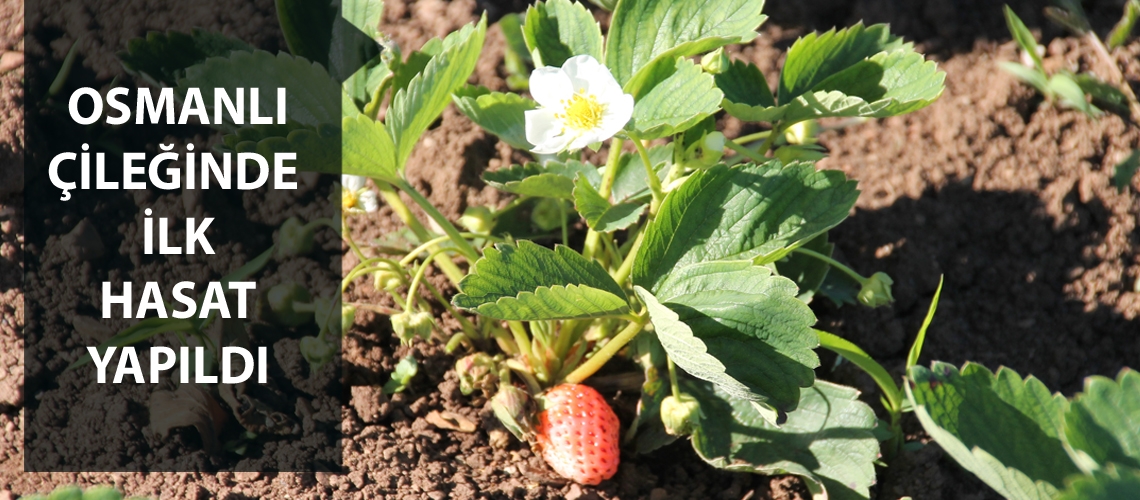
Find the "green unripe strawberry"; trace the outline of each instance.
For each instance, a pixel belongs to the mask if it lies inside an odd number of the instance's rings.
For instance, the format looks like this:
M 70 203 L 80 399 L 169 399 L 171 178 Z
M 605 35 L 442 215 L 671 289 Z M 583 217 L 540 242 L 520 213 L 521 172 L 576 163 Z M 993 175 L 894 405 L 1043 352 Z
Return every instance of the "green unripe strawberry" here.
M 604 398 L 593 388 L 577 384 L 561 384 L 545 392 L 536 428 L 536 446 L 552 469 L 559 474 L 582 484 L 595 485 L 613 476 L 617 471 L 620 461 L 620 422 Z
M 331 360 L 335 354 L 333 345 L 322 339 L 311 336 L 307 336 L 300 339 L 299 349 L 304 358 L 309 362 L 311 369 L 316 370 Z
M 403 270 L 394 268 L 391 264 L 382 262 L 376 266 L 380 269 L 373 273 L 373 283 L 376 290 L 381 291 L 394 292 L 401 286 L 405 285 L 407 281 Z
M 294 328 L 305 324 L 313 320 L 313 312 L 309 311 L 298 311 L 295 305 L 300 304 L 307 304 L 311 302 L 312 297 L 308 290 L 294 282 L 286 282 L 274 286 L 258 296 L 256 307 L 259 318 L 269 323 L 288 328 Z
M 425 340 L 429 339 L 433 325 L 433 319 L 430 313 L 422 311 L 405 311 L 390 317 L 391 324 L 394 331 L 403 344 L 409 344 L 417 337 Z
M 308 228 L 298 217 L 290 217 L 281 226 L 278 236 L 276 257 L 279 259 L 304 255 L 311 252 L 314 245 L 313 236 L 314 228 Z
M 660 408 L 660 415 L 666 431 L 669 435 L 680 436 L 691 434 L 700 417 L 700 409 L 699 402 L 692 396 L 682 392 L 679 397 L 669 396 L 663 399 Z
M 480 206 L 473 206 L 466 209 L 458 222 L 472 233 L 481 234 L 490 234 L 495 224 L 495 215 L 488 207 Z
M 889 304 L 894 301 L 891 292 L 891 288 L 893 281 L 886 273 L 878 272 L 873 275 L 863 284 L 861 289 L 857 295 L 858 300 L 863 304 L 869 307 L 875 308 Z
M 530 396 L 524 391 L 508 384 L 502 384 L 499 390 L 491 401 L 493 412 L 506 429 L 512 433 L 515 437 L 521 440 L 527 440 L 534 434 L 527 418 L 531 400 Z

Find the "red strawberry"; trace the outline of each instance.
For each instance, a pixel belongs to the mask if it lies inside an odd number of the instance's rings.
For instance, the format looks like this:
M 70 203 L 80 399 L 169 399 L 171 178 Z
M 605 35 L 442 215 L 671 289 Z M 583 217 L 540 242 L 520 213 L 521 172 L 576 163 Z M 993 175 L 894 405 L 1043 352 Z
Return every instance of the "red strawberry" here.
M 546 462 L 559 474 L 582 484 L 595 485 L 613 476 L 617 471 L 620 460 L 619 440 L 620 423 L 613 411 L 601 395 L 591 387 L 575 384 L 563 384 L 546 391 L 544 409 L 538 414 L 537 437 L 537 446 Z

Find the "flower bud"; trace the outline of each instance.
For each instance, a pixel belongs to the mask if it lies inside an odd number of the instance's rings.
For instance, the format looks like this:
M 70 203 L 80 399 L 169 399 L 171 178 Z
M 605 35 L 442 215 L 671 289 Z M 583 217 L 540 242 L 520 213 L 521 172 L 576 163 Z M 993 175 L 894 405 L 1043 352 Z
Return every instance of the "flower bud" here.
M 722 47 L 705 55 L 701 59 L 701 66 L 704 71 L 711 74 L 718 74 L 722 73 L 728 69 L 731 63 L 727 55 L 724 52 Z
M 273 286 L 258 297 L 256 306 L 259 318 L 269 323 L 288 328 L 295 328 L 313 320 L 313 313 L 309 311 L 297 311 L 295 305 L 300 304 L 306 304 L 311 302 L 312 298 L 308 290 L 294 282 L 287 282 Z
M 531 214 L 531 220 L 537 227 L 543 231 L 551 231 L 561 228 L 564 220 L 564 207 L 562 199 L 546 198 L 542 198 L 535 206 Z
M 488 207 L 480 206 L 473 206 L 466 208 L 458 222 L 471 233 L 489 235 L 495 224 L 495 215 Z
M 380 269 L 373 273 L 373 283 L 376 290 L 381 291 L 394 292 L 401 286 L 405 285 L 407 282 L 405 274 L 402 269 L 399 269 L 392 265 L 386 262 L 382 262 L 376 266 Z
M 497 394 L 493 397 L 491 402 L 494 413 L 506 429 L 512 433 L 518 439 L 524 441 L 532 434 L 531 427 L 527 419 L 530 397 L 525 391 L 508 384 L 502 384 Z
M 460 390 L 465 395 L 470 395 L 477 389 L 481 389 L 487 394 L 493 385 L 496 377 L 492 373 L 495 364 L 493 357 L 481 352 L 477 352 L 456 360 L 455 368 L 459 379 Z
M 429 339 L 433 325 L 433 319 L 430 313 L 422 311 L 412 311 L 408 310 L 391 316 L 390 319 L 393 330 L 396 334 L 403 344 L 409 344 L 417 337 L 425 340 Z
M 858 301 L 869 307 L 875 308 L 886 305 L 894 301 L 891 292 L 891 287 L 893 280 L 886 274 L 882 272 L 877 272 L 866 281 L 857 295 Z
M 332 344 L 317 337 L 307 336 L 300 339 L 299 349 L 304 358 L 309 362 L 311 369 L 315 371 L 328 362 L 332 360 L 335 353 Z
M 700 418 L 700 409 L 699 402 L 692 396 L 686 393 L 682 393 L 677 397 L 670 395 L 663 399 L 660 408 L 660 415 L 666 431 L 669 435 L 680 436 L 687 435 L 692 433 Z
M 276 257 L 279 259 L 304 255 L 311 252 L 314 244 L 313 239 L 313 229 L 304 227 L 306 226 L 298 217 L 290 217 L 281 226 L 278 236 Z

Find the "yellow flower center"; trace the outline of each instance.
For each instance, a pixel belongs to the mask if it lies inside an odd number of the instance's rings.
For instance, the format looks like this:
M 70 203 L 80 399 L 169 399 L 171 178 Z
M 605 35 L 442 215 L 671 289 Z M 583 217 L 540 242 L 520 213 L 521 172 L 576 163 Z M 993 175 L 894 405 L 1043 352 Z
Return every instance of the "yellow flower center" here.
M 342 210 L 347 212 L 356 207 L 358 200 L 356 193 L 351 191 L 347 189 L 342 189 Z
M 594 129 L 600 125 L 605 106 L 599 103 L 595 95 L 586 95 L 584 88 L 567 100 L 563 100 L 565 114 L 559 116 L 568 127 L 578 131 L 586 131 Z

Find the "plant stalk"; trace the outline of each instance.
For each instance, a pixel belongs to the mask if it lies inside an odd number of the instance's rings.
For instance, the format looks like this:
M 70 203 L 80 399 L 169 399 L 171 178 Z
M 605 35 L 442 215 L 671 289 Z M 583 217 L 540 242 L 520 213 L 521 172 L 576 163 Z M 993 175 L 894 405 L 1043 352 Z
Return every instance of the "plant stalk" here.
M 1114 82 L 1125 96 L 1128 102 L 1131 118 L 1134 123 L 1140 123 L 1140 102 L 1116 62 L 1116 60 L 1110 53 L 1107 48 L 1096 34 L 1090 30 L 1087 34 L 1086 37 L 1092 45 L 1105 66 L 1107 66 Z
M 617 165 L 620 158 L 623 140 L 616 137 L 611 142 L 609 154 L 607 160 L 606 167 L 599 190 L 599 194 L 604 198 L 608 200 L 612 192 L 612 188 L 616 175 Z M 596 253 L 600 237 L 599 233 L 590 228 L 587 233 L 583 249 L 583 255 L 588 259 L 592 259 Z
M 664 196 L 661 183 L 652 164 L 647 151 L 642 141 L 635 139 L 633 142 L 644 165 L 647 173 L 647 179 L 652 195 L 652 201 L 650 209 L 650 218 L 656 213 Z
M 585 362 L 565 377 L 565 382 L 575 384 L 581 382 L 595 373 L 642 330 L 648 319 L 644 316 L 639 316 L 638 320 L 630 323 L 612 339 Z
M 838 269 L 857 281 L 862 285 L 866 285 L 869 280 L 845 265 L 828 256 L 812 250 L 800 247 L 793 250 L 793 252 L 801 253 L 815 258 L 821 260 L 835 268 Z
M 385 201 L 408 227 L 412 230 L 416 237 L 423 241 L 431 240 L 433 236 L 411 212 L 392 185 L 382 181 L 376 181 L 377 187 Z M 445 255 L 436 256 L 435 263 L 453 284 L 458 285 L 465 275 L 452 260 Z
M 472 263 L 479 259 L 479 252 L 464 238 L 460 234 L 457 228 L 445 217 L 420 193 L 404 179 L 400 179 L 397 184 L 399 188 L 410 196 L 444 231 L 447 235 L 451 237 L 452 241 L 463 255 Z

